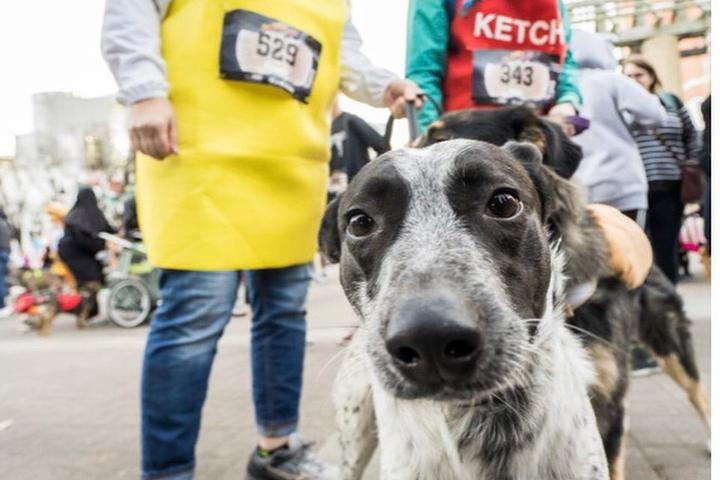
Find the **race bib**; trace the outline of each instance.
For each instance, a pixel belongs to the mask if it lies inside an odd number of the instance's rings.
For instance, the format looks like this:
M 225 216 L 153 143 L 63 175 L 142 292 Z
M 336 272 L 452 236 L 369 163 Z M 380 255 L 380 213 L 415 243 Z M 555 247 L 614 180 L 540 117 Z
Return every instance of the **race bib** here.
M 486 50 L 478 50 L 473 53 L 473 101 L 478 104 L 526 104 L 541 109 L 554 100 L 559 76 L 562 68 L 557 55 L 534 51 Z
M 268 17 L 244 10 L 235 10 L 225 13 L 220 56 L 220 74 L 222 78 L 271 85 L 284 90 L 298 100 L 307 103 L 313 87 L 319 63 L 322 46 L 315 38 L 291 26 Z

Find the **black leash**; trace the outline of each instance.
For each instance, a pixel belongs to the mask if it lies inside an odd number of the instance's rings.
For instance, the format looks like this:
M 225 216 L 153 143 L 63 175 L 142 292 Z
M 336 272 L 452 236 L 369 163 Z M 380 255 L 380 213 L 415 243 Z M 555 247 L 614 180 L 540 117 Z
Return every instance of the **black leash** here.
M 407 101 L 405 106 L 406 110 L 406 117 L 408 121 L 409 131 L 409 141 L 411 142 L 415 140 L 419 135 L 418 110 L 416 109 L 414 101 Z M 395 118 L 391 114 L 387 122 L 384 137 L 386 142 L 389 146 L 392 136 Z M 441 116 L 443 109 L 435 99 L 424 93 L 417 95 L 425 101 L 430 101 L 437 110 Z

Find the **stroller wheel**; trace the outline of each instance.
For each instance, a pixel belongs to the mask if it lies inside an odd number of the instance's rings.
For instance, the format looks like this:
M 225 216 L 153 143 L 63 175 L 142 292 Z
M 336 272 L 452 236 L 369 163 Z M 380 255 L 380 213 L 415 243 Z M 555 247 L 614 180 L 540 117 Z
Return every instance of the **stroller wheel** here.
M 108 316 L 112 322 L 121 327 L 126 328 L 133 328 L 139 326 L 148 319 L 152 308 L 151 295 L 149 289 L 141 280 L 134 278 L 126 278 L 116 283 L 112 286 L 108 295 L 107 304 L 107 310 Z

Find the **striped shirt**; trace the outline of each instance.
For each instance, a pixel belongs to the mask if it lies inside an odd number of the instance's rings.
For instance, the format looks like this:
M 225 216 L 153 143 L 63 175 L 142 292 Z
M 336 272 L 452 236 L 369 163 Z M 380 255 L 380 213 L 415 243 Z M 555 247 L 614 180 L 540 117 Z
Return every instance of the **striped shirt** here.
M 698 134 L 686 108 L 683 104 L 679 109 L 668 109 L 666 118 L 659 127 L 649 130 L 640 130 L 632 132 L 639 149 L 643 162 L 648 182 L 663 181 L 679 181 L 681 176 L 679 164 L 691 159 L 697 160 L 700 146 Z

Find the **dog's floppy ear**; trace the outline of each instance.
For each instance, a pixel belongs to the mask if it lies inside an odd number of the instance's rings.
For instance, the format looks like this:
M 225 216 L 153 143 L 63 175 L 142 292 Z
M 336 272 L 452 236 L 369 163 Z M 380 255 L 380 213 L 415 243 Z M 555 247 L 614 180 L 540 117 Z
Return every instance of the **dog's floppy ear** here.
M 521 162 L 525 168 L 539 195 L 542 205 L 542 219 L 556 230 L 565 231 L 562 224 L 574 224 L 580 222 L 585 210 L 585 200 L 582 192 L 577 185 L 559 175 L 542 163 L 542 155 L 538 148 L 531 144 L 510 141 L 502 147 Z
M 561 127 L 554 122 L 541 118 L 539 121 L 539 127 L 543 132 L 545 139 L 546 147 L 544 152 L 546 157 L 545 162 L 548 165 L 561 177 L 567 179 L 571 177 L 576 171 L 583 156 L 582 148 L 574 142 L 564 132 Z
M 510 122 L 515 132 L 515 137 L 518 141 L 531 143 L 540 149 L 542 153 L 542 162 L 563 178 L 570 178 L 577 168 L 582 158 L 582 149 L 565 134 L 560 126 L 553 122 L 537 116 L 533 111 L 526 107 L 517 107 L 508 112 L 511 114 Z
M 331 201 L 327 206 L 322 220 L 318 237 L 321 253 L 332 263 L 337 263 L 340 261 L 341 249 L 341 243 L 340 234 L 338 226 L 338 219 L 339 207 L 342 194 L 339 194 L 336 198 Z
M 543 154 L 535 144 L 526 142 L 521 142 L 509 141 L 502 148 L 507 151 L 515 158 L 521 162 L 528 174 L 536 190 L 541 201 L 542 212 L 541 213 L 543 222 L 546 222 L 555 209 L 555 196 L 553 193 L 556 183 L 556 177 L 543 166 Z

